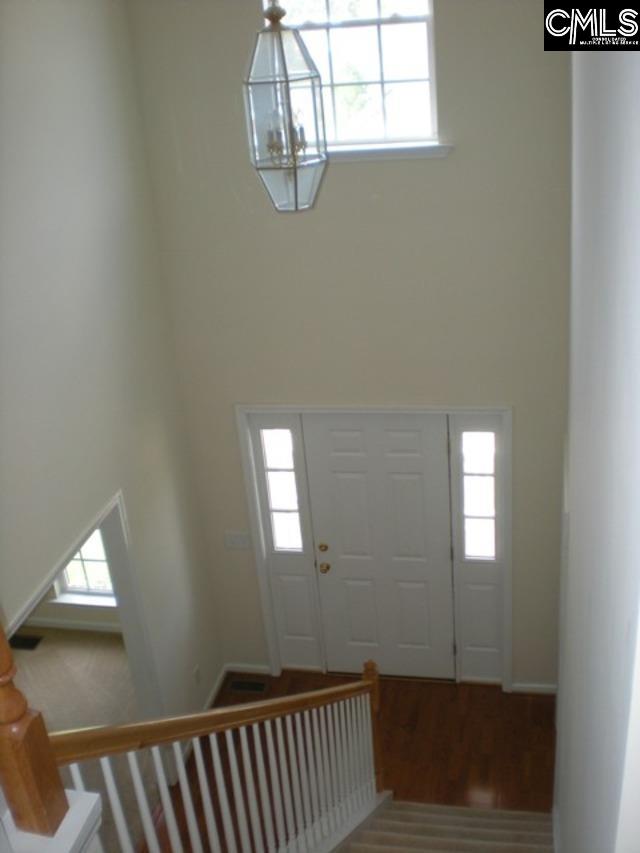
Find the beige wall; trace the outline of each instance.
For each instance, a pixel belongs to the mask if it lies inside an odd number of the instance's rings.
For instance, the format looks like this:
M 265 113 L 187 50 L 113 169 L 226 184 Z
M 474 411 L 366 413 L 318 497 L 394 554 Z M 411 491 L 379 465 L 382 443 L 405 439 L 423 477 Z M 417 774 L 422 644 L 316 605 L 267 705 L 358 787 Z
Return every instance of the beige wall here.
M 130 43 L 122 4 L 116 0 L 2 0 L 0 7 L 0 415 L 0 591 L 4 625 L 18 620 L 33 594 L 115 493 L 122 488 L 131 534 L 131 558 L 138 578 L 165 710 L 173 712 L 201 706 L 219 671 L 222 653 L 216 637 L 210 585 L 184 472 L 183 449 L 177 439 L 179 422 L 164 345 L 167 327 L 155 253 L 155 241 L 130 63 Z M 196 684 L 191 670 L 201 666 L 201 684 Z
M 265 662 L 265 645 L 252 555 L 223 551 L 223 530 L 246 527 L 247 515 L 232 404 L 248 402 L 366 405 L 512 405 L 514 409 L 514 649 L 516 682 L 555 682 L 557 585 L 559 568 L 562 447 L 565 420 L 569 211 L 568 184 L 569 71 L 566 54 L 543 52 L 539 0 L 437 0 L 436 35 L 441 128 L 456 150 L 446 159 L 332 164 L 314 212 L 296 216 L 276 215 L 247 162 L 241 83 L 255 31 L 260 24 L 259 0 L 132 0 L 131 12 L 147 133 L 162 233 L 162 262 L 171 283 L 173 331 L 200 492 L 206 514 L 228 661 Z
M 567 853 L 633 853 L 639 849 L 640 827 L 638 796 L 640 781 L 640 563 L 637 546 L 640 505 L 640 372 L 640 289 L 637 282 L 640 265 L 640 113 L 631 108 L 640 90 L 640 55 L 608 52 L 575 54 L 573 72 L 573 249 L 571 343 L 567 558 L 562 580 L 561 646 L 555 803 L 557 818 L 557 850 Z

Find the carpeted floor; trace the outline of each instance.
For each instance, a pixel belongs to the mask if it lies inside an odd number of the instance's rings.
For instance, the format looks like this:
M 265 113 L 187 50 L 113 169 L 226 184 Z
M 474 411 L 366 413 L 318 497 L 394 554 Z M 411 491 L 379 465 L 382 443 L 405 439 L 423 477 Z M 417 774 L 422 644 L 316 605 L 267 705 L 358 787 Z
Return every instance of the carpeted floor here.
M 122 638 L 118 634 L 25 627 L 17 634 L 34 634 L 44 637 L 34 650 L 12 650 L 18 671 L 15 683 L 25 694 L 31 706 L 43 713 L 49 732 L 96 725 L 118 724 L 138 719 L 135 691 Z

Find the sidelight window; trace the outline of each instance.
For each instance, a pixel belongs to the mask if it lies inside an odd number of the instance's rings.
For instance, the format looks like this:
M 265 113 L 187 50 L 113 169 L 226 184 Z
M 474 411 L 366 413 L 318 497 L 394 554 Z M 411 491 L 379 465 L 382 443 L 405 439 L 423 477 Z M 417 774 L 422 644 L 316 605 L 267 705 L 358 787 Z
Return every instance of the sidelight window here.
M 273 546 L 276 551 L 301 552 L 303 548 L 298 496 L 294 464 L 293 439 L 291 429 L 262 429 L 260 432 L 262 445 Z
M 466 559 L 496 560 L 496 498 L 495 457 L 496 437 L 494 432 L 484 432 L 468 431 L 462 433 L 463 479 L 464 549 Z

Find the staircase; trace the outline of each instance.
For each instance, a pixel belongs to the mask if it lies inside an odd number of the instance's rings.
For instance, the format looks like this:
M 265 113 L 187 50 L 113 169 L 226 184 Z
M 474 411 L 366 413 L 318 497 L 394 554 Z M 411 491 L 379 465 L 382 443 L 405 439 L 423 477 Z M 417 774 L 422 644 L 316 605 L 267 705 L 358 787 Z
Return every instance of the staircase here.
M 539 813 L 465 808 L 390 801 L 365 827 L 355 834 L 341 850 L 350 853 L 410 853 L 414 851 L 429 851 L 433 853 L 533 853 L 553 853 L 551 816 Z
M 27 700 L 12 683 L 15 669 L 8 641 L 0 627 L 0 782 L 9 810 L 0 794 L 0 851 L 12 853 L 178 853 L 330 853 L 337 850 L 352 853 L 408 853 L 419 850 L 446 853 L 553 853 L 551 817 L 536 813 L 485 810 L 392 801 L 384 783 L 379 675 L 374 661 L 366 662 L 362 680 L 325 689 L 177 717 L 49 734 L 39 713 L 28 709 Z M 70 786 L 65 790 L 60 770 L 68 771 Z

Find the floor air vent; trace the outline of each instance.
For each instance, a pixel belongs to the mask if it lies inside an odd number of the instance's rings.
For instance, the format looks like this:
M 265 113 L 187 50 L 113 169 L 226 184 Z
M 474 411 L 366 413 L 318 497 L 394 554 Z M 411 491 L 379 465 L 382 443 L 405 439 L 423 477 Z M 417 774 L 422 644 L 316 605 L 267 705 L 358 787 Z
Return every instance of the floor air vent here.
M 230 689 L 235 692 L 253 693 L 255 694 L 264 693 L 267 687 L 266 682 L 246 679 L 235 679 L 231 681 Z
M 10 637 L 9 644 L 11 648 L 19 650 L 35 650 L 43 638 L 43 636 L 27 634 L 17 634 Z

